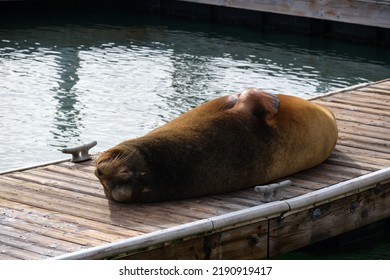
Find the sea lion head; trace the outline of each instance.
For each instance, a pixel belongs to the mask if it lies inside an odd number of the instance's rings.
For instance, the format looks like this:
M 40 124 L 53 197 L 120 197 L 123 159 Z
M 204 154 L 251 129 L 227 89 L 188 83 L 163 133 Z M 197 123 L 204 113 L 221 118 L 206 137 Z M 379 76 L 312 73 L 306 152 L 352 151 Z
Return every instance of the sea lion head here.
M 139 150 L 133 147 L 115 147 L 102 153 L 96 162 L 95 174 L 103 186 L 105 195 L 109 200 L 117 202 L 129 202 L 136 201 L 141 196 L 149 191 L 147 185 L 148 171 L 144 163 L 143 157 Z

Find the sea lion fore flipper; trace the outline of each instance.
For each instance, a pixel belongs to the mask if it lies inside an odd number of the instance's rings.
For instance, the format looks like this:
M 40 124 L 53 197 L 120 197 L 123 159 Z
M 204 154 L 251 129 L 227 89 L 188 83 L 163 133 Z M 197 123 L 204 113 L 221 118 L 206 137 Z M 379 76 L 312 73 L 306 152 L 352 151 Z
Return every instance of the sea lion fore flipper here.
M 266 120 L 272 119 L 274 115 L 278 112 L 279 106 L 279 100 L 277 96 L 266 92 L 256 88 L 248 88 L 241 93 L 237 102 L 233 109 L 237 110 L 242 112 L 245 111 L 254 115 L 258 117 L 262 117 Z

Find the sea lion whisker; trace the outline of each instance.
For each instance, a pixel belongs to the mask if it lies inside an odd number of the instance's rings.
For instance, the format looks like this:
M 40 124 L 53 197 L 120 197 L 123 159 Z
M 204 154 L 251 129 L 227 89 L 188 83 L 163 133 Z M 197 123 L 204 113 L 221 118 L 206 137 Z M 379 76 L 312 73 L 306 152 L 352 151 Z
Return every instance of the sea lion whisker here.
M 115 155 L 115 156 L 110 159 L 109 165 L 113 167 L 117 165 L 123 164 L 126 161 L 133 155 L 135 151 L 133 151 L 133 152 L 127 155 L 123 153 L 119 153 Z
M 127 155 L 126 155 L 123 157 L 117 160 L 121 161 L 119 162 L 122 163 L 128 160 L 135 152 L 134 150 L 133 152 Z M 122 156 L 124 155 L 123 153 Z

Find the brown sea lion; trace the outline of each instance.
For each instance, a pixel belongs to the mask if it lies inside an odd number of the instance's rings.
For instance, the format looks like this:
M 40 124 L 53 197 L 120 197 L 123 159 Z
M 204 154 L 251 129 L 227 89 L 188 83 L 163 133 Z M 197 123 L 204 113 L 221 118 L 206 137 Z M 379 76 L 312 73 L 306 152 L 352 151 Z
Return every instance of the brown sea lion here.
M 205 103 L 185 113 L 173 120 L 141 137 L 123 142 L 101 154 L 96 163 L 95 173 L 104 187 L 105 194 L 108 199 L 119 202 L 151 202 L 189 198 L 228 192 L 253 187 L 259 184 L 264 184 L 319 164 L 329 156 L 334 148 L 337 140 L 337 125 L 333 114 L 329 109 L 300 98 L 281 94 L 273 95 L 252 87 L 238 94 L 221 97 Z

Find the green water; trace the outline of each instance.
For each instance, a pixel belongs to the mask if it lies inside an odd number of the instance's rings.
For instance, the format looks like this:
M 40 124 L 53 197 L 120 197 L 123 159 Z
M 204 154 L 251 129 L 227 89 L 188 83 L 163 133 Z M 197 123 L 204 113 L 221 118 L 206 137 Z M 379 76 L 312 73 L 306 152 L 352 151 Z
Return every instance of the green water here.
M 165 17 L 140 15 L 116 11 L 61 14 L 35 11 L 30 13 L 1 14 L 0 21 L 0 143 L 1 171 L 64 158 L 59 150 L 97 140 L 98 145 L 92 152 L 102 151 L 126 139 L 139 136 L 209 99 L 241 91 L 247 87 L 258 87 L 274 93 L 280 92 L 308 98 L 357 84 L 375 81 L 390 77 L 390 53 L 385 47 L 358 44 L 275 31 L 260 31 L 253 27 L 226 25 L 213 23 L 178 20 Z M 383 255 L 373 254 L 376 243 L 371 241 L 372 246 L 361 248 L 360 258 L 389 258 L 389 239 L 379 242 Z M 355 254 L 347 250 L 342 258 L 348 258 Z

